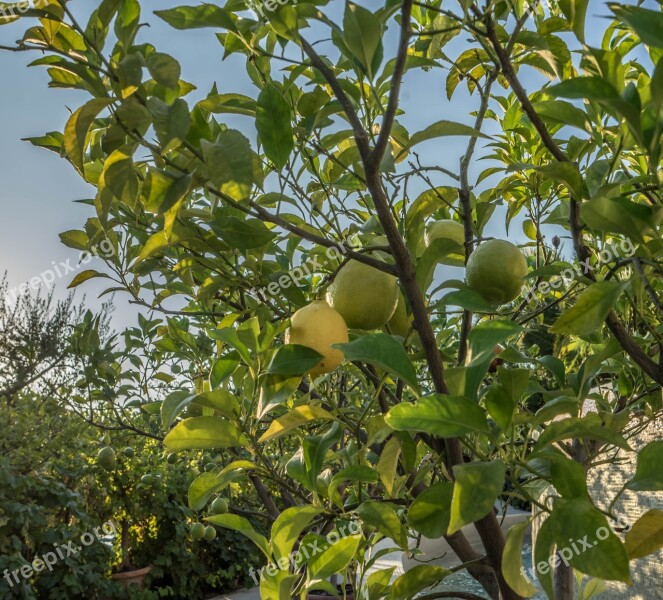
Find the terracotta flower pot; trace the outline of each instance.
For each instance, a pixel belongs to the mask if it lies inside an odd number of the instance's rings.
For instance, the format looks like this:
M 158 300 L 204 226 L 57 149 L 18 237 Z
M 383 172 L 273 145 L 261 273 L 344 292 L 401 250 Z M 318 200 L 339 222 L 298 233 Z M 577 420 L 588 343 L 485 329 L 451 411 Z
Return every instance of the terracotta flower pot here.
M 143 589 L 145 580 L 152 568 L 152 566 L 148 566 L 141 569 L 111 574 L 111 579 L 126 587 L 133 585 L 137 586 L 139 589 Z

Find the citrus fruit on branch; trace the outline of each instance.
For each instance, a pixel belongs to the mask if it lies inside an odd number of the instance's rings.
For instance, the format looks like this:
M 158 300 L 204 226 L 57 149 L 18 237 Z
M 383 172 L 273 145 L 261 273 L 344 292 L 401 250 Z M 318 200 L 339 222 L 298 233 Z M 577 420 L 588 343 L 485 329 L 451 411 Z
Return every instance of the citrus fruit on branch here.
M 521 251 L 514 245 L 507 241 L 494 239 L 480 244 L 470 257 L 466 267 L 466 280 L 469 287 L 480 294 L 489 302 L 496 305 L 504 304 L 513 300 L 519 295 L 523 284 L 523 279 L 527 272 L 527 262 Z
M 199 522 L 195 522 L 190 527 L 190 535 L 192 539 L 197 540 L 203 539 L 205 535 L 205 525 Z
M 115 468 L 116 464 L 116 454 L 112 447 L 106 446 L 99 451 L 97 455 L 97 463 L 103 468 L 107 470 L 111 470 Z
M 296 344 L 308 347 L 318 352 L 324 358 L 308 373 L 313 377 L 335 370 L 343 362 L 343 353 L 339 350 L 332 348 L 333 344 L 348 343 L 348 330 L 343 317 L 323 300 L 318 300 L 295 312 L 291 318 L 291 327 L 286 331 L 285 340 L 286 344 Z
M 328 288 L 326 297 L 329 305 L 341 315 L 349 328 L 371 330 L 383 326 L 393 315 L 397 306 L 399 290 L 397 277 L 355 260 L 349 260 L 338 272 Z
M 432 242 L 438 239 L 449 239 L 454 241 L 463 246 L 465 242 L 464 229 L 463 225 L 459 222 L 448 219 L 433 222 L 426 230 L 424 236 L 425 245 L 428 247 Z

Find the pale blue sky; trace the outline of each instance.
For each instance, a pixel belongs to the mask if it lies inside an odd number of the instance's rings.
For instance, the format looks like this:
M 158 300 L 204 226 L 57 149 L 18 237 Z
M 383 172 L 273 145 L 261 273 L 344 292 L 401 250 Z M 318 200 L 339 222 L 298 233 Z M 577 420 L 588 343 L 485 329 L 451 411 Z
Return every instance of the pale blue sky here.
M 62 129 L 70 112 L 89 99 L 83 93 L 47 88 L 48 77 L 43 67 L 26 68 L 27 63 L 39 57 L 38 53 L 16 53 L 0 52 L 0 71 L 3 83 L 0 95 L 0 250 L 0 272 L 8 269 L 11 288 L 50 268 L 53 261 L 75 260 L 78 253 L 61 245 L 57 234 L 68 229 L 80 228 L 90 213 L 90 208 L 72 201 L 91 197 L 91 192 L 65 160 L 52 153 L 22 142 L 21 138 L 37 136 L 49 131 Z M 170 0 L 148 0 L 143 3 L 143 21 L 151 25 L 138 35 L 141 42 L 149 41 L 159 49 L 175 56 L 182 64 L 183 78 L 197 85 L 198 89 L 187 99 L 195 101 L 206 94 L 215 80 L 221 92 L 239 92 L 255 96 L 256 92 L 245 73 L 243 58 L 232 57 L 222 63 L 222 50 L 212 30 L 175 31 L 154 16 L 151 11 L 187 3 Z M 439 70 L 428 73 L 413 71 L 407 77 L 402 100 L 407 113 L 399 119 L 413 133 L 440 118 L 472 123 L 466 111 L 477 102 L 467 103 L 467 94 L 460 87 L 451 104 L 447 102 L 444 90 L 445 73 Z M 465 142 L 460 138 L 446 138 L 430 143 L 427 149 L 440 165 L 455 170 Z M 24 22 L 0 27 L 0 44 L 8 45 L 18 38 L 26 27 Z M 89 307 L 97 305 L 96 296 L 104 284 L 93 281 L 85 283 L 77 293 L 86 293 Z M 119 297 L 117 303 L 116 327 L 125 323 L 129 314 Z M 326 11 L 330 15 L 341 14 L 344 2 L 332 0 Z M 588 29 L 592 38 L 600 37 L 603 21 L 594 21 Z M 604 14 L 608 11 L 601 2 L 591 2 L 589 14 Z M 58 282 L 58 295 L 63 295 L 71 276 Z M 76 0 L 70 4 L 74 11 L 93 4 Z M 235 125 L 241 127 L 255 139 L 255 133 L 240 119 Z M 474 166 L 475 173 L 485 165 Z

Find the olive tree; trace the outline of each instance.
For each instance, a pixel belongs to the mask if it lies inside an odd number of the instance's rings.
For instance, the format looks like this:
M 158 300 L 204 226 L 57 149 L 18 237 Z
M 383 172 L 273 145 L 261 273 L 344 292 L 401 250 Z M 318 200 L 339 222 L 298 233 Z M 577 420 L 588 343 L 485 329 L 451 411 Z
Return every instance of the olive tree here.
M 175 388 L 158 404 L 170 449 L 223 448 L 226 465 L 191 482 L 190 503 L 197 509 L 234 480 L 248 478 L 264 505 L 263 536 L 246 517 L 233 513 L 210 517 L 211 522 L 246 533 L 278 568 L 262 572 L 261 597 L 284 599 L 329 586 L 329 577 L 344 575 L 360 598 L 409 598 L 450 575 L 447 569 L 423 564 L 390 583 L 391 570 L 368 573 L 380 538 L 405 551 L 418 535 L 444 538 L 492 598 L 518 599 L 535 593 L 520 567 L 525 525 L 513 526 L 505 539 L 496 507 L 525 499 L 544 520 L 536 541 L 536 556 L 546 559 L 572 539 L 594 538 L 601 527 L 607 537 L 538 579 L 550 598 L 572 598 L 572 569 L 600 579 L 630 582 L 629 561 L 660 547 L 661 511 L 645 514 L 624 540 L 607 528 L 616 519 L 612 508 L 599 508 L 587 492 L 587 475 L 628 445 L 635 414 L 649 420 L 661 417 L 661 273 L 663 52 L 661 12 L 613 3 L 601 6 L 603 39 L 585 38 L 587 1 L 401 2 L 343 3 L 342 18 L 329 17 L 341 2 L 232 0 L 155 11 L 175 29 L 201 28 L 217 36 L 225 55 L 245 57 L 243 76 L 256 87 L 253 95 L 238 94 L 226 80 L 196 103 L 176 59 L 147 41 L 139 0 L 103 0 L 84 23 L 74 2 L 45 0 L 34 6 L 7 5 L 2 22 L 13 28 L 26 21 L 30 27 L 10 51 L 38 51 L 55 87 L 79 88 L 91 96 L 63 128 L 30 142 L 60 153 L 96 191 L 85 227 L 62 234 L 64 244 L 84 250 L 107 238 L 116 248 L 103 271 L 85 270 L 71 284 L 102 276 L 150 313 L 150 356 L 166 368 L 170 361 L 190 377 L 186 387 L 164 369 L 155 374 Z M 407 336 L 355 330 L 343 346 L 345 365 L 313 381 L 304 376 L 321 358 L 309 348 L 282 343 L 290 315 L 319 296 L 349 259 L 397 276 L 413 326 Z M 530 267 L 521 296 L 513 303 L 495 307 L 461 279 L 440 279 L 438 264 L 465 263 L 498 219 L 502 228 L 521 226 Z M 430 106 L 448 105 L 457 116 L 408 131 L 407 104 L 400 101 L 411 77 L 421 71 L 436 85 L 422 90 Z M 643 450 L 630 490 L 662 490 L 660 441 Z M 98 376 L 145 399 L 145 411 L 156 407 L 129 361 Z M 448 136 L 463 140 L 456 168 L 445 166 L 421 144 Z M 426 225 L 449 218 L 463 225 L 464 244 L 443 239 L 424 244 Z M 316 542 L 323 553 L 287 563 L 292 551 Z M 462 528 L 474 523 L 484 547 L 472 548 Z M 548 484 L 556 490 L 552 503 L 540 493 Z M 247 121 L 244 133 L 231 126 L 240 115 Z

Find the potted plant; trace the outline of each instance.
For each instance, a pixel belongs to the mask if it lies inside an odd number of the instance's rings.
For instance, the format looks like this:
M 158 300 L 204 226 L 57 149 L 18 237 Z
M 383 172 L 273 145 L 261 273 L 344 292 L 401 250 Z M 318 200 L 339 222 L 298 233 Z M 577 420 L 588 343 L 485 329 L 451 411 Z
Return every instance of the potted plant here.
M 141 474 L 141 461 L 137 459 L 135 451 L 129 446 L 118 452 L 109 445 L 104 445 L 97 455 L 96 462 L 99 467 L 99 475 L 108 494 L 107 501 L 110 505 L 113 519 L 118 523 L 117 538 L 113 541 L 116 552 L 116 560 L 110 579 L 124 586 L 135 586 L 144 589 L 147 577 L 152 568 L 141 555 L 141 542 L 145 537 L 145 531 L 148 525 L 151 512 L 146 509 L 150 505 L 146 501 L 145 493 L 158 477 L 148 473 Z M 110 442 L 106 436 L 101 442 Z

